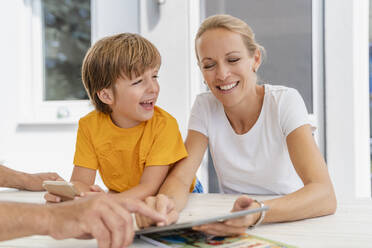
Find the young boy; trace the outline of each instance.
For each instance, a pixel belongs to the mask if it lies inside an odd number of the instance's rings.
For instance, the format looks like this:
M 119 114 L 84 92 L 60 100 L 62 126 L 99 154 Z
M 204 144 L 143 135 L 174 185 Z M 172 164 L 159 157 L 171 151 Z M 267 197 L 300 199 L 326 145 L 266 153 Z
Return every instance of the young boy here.
M 96 110 L 81 118 L 79 124 L 74 161 L 74 168 L 71 179 L 81 191 L 90 191 L 89 186 L 94 185 L 97 169 L 99 171 L 104 183 L 110 191 L 122 192 L 120 195 L 130 198 L 144 199 L 148 196 L 156 194 L 166 176 L 171 165 L 177 161 L 185 158 L 187 154 L 176 120 L 169 114 L 155 105 L 159 94 L 158 73 L 161 62 L 160 54 L 154 45 L 144 38 L 136 34 L 124 33 L 101 39 L 90 48 L 84 59 L 82 69 L 82 77 L 83 83 Z M 47 196 L 44 196 L 48 200 L 55 201 Z

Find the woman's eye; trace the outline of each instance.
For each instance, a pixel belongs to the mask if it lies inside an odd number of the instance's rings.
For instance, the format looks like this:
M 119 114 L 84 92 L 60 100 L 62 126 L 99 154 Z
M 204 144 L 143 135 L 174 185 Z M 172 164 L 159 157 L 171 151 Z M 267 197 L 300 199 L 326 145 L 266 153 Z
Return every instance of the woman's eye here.
M 154 75 L 153 77 L 154 79 L 158 79 L 160 77 L 158 75 Z
M 207 64 L 203 66 L 203 69 L 208 69 L 212 68 L 215 64 Z
M 227 60 L 229 61 L 227 62 L 234 63 L 240 60 L 240 58 L 231 58 Z

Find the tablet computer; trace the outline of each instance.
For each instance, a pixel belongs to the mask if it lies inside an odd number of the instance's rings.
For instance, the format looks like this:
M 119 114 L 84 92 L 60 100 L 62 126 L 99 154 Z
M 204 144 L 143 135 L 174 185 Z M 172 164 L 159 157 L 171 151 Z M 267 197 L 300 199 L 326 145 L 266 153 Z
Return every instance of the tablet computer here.
M 134 233 L 137 235 L 147 234 L 159 232 L 168 231 L 179 229 L 190 228 L 192 227 L 215 222 L 222 222 L 226 220 L 243 216 L 250 214 L 256 213 L 259 212 L 266 211 L 270 208 L 268 206 L 264 206 L 264 207 L 246 210 L 234 212 L 228 213 L 230 214 L 216 216 L 197 220 L 188 222 L 173 224 L 166 226 L 156 227 L 158 226 L 150 227 L 138 230 Z

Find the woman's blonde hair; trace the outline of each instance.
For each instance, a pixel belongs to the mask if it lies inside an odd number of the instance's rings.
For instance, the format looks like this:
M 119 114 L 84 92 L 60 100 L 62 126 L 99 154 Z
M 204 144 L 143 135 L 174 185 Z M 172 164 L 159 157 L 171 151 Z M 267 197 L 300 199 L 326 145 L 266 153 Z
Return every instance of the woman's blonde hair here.
M 160 66 L 161 62 L 161 57 L 159 52 L 155 46 L 149 41 L 138 34 L 127 33 L 123 33 L 103 38 L 96 42 L 88 51 L 83 61 L 82 70 L 82 80 L 86 90 L 93 104 L 98 111 L 108 114 L 112 112 L 109 106 L 100 100 L 97 94 L 101 89 L 110 88 L 115 89 L 113 86 L 118 78 L 124 76 L 127 78 L 132 79 L 133 76 L 137 77 L 143 74 L 146 70 L 155 68 Z
M 233 16 L 224 14 L 220 14 L 218 15 L 210 16 L 204 20 L 200 26 L 196 35 L 195 42 L 195 50 L 198 61 L 199 59 L 196 46 L 196 42 L 202 35 L 202 34 L 208 30 L 219 28 L 223 28 L 232 32 L 235 32 L 241 35 L 243 41 L 246 47 L 249 52 L 250 56 L 253 56 L 258 49 L 263 55 L 265 52 L 265 48 L 255 41 L 255 35 L 249 25 L 242 20 Z

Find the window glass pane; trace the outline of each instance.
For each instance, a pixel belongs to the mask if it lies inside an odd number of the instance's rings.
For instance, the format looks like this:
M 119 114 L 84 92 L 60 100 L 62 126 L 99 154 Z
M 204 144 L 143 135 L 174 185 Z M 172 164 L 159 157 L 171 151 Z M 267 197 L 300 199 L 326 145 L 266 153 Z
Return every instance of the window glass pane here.
M 271 84 L 277 84 L 295 88 L 300 92 L 305 101 L 308 112 L 313 113 L 312 69 L 312 1 L 310 0 L 236 0 L 204 0 L 203 13 L 205 17 L 216 14 L 228 14 L 240 18 L 250 25 L 256 35 L 256 39 L 265 49 L 268 55 L 264 59 L 263 63 L 258 72 L 259 77 L 263 82 Z
M 91 29 L 90 0 L 81 0 L 77 1 L 69 0 L 42 0 L 43 25 L 44 73 L 44 100 L 48 101 L 53 100 L 74 100 L 89 99 L 81 82 L 81 69 L 82 61 L 86 52 L 90 46 L 91 36 Z

